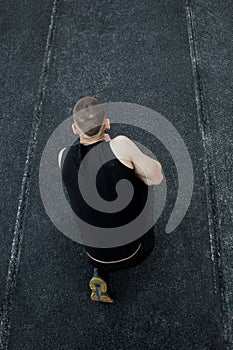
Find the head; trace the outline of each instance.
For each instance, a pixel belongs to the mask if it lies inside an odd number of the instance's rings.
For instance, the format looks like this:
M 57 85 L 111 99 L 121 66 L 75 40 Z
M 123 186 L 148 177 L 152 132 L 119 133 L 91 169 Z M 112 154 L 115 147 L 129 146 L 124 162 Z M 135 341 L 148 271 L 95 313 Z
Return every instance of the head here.
M 105 130 L 110 128 L 109 119 L 106 118 L 103 106 L 97 99 L 93 97 L 87 96 L 79 100 L 75 105 L 73 109 L 73 117 L 74 123 L 72 124 L 72 128 L 75 135 L 79 135 L 83 137 L 88 139 L 93 138 L 100 137 L 104 134 Z

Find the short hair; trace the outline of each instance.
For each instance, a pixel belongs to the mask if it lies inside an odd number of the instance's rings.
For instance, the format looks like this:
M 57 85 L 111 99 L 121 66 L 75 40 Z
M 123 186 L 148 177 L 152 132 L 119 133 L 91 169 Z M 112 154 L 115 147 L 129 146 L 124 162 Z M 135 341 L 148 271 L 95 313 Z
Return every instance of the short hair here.
M 91 137 L 95 135 L 101 134 L 104 130 L 105 122 L 105 112 L 103 106 L 97 99 L 93 97 L 87 96 L 79 100 L 75 105 L 73 109 L 73 118 L 76 125 L 82 134 Z

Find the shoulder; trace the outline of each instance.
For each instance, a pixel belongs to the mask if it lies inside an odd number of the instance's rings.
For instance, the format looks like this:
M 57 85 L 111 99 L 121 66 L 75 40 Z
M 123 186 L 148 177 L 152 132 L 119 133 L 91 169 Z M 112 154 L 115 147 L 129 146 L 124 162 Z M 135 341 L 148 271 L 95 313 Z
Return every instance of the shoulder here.
M 122 135 L 118 135 L 113 139 L 111 141 L 112 146 L 122 151 L 125 155 L 129 155 L 131 157 L 137 156 L 140 151 L 136 144 L 129 138 L 126 136 Z
M 127 141 L 131 141 L 127 136 L 123 135 L 118 135 L 111 140 L 120 140 Z
M 110 146 L 112 150 L 115 155 L 123 164 L 132 169 L 134 169 L 134 166 L 132 162 L 132 155 L 131 157 L 132 151 L 132 147 L 131 143 L 133 143 L 129 138 L 123 135 L 119 135 L 110 140 Z
M 111 140 L 112 145 L 113 144 L 120 145 L 129 146 L 133 144 L 133 141 L 128 138 L 127 136 L 123 135 L 119 135 L 117 136 Z
M 122 135 L 118 135 L 110 141 L 111 146 L 118 150 L 122 153 L 126 155 L 130 153 L 131 153 L 132 148 L 134 143 L 126 136 Z

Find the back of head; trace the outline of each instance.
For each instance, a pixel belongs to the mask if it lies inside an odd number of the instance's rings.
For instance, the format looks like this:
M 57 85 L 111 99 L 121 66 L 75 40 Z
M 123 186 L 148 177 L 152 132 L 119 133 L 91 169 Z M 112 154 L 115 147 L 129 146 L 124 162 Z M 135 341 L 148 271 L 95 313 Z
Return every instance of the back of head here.
M 81 134 L 91 137 L 95 135 L 99 135 L 104 132 L 105 126 L 105 114 L 103 106 L 96 98 L 90 96 L 86 96 L 79 100 L 75 105 L 73 109 L 73 119 Z

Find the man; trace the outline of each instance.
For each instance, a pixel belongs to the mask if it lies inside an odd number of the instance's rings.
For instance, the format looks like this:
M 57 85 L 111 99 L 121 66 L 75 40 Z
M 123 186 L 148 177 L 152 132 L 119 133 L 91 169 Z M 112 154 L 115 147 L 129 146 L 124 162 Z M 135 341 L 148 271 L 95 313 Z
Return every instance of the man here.
M 62 172 L 62 178 L 69 197 L 72 210 L 83 220 L 96 227 L 119 227 L 126 224 L 139 215 L 146 201 L 149 187 L 155 185 L 159 185 L 163 179 L 162 168 L 159 162 L 142 153 L 135 143 L 125 136 L 119 135 L 112 139 L 104 132 L 110 128 L 110 121 L 105 115 L 104 108 L 96 98 L 87 96 L 78 101 L 75 105 L 73 111 L 73 121 L 72 128 L 75 135 L 79 136 L 78 140 L 69 148 L 62 149 L 58 156 L 58 162 Z M 89 262 L 94 268 L 94 272 L 89 284 L 91 291 L 91 300 L 112 303 L 113 297 L 110 287 L 109 274 L 115 271 L 136 266 L 146 259 L 153 249 L 154 245 L 154 233 L 153 227 L 141 237 L 128 244 L 112 248 L 99 248 L 84 246 Z M 134 189 L 134 195 L 129 205 L 118 213 L 105 213 L 89 206 L 81 194 L 78 181 L 78 174 L 82 160 L 94 147 L 96 152 L 95 156 L 96 162 L 89 162 L 84 176 L 88 184 L 98 164 L 103 165 L 98 173 L 98 179 L 96 179 L 96 186 L 105 200 L 112 201 L 116 198 L 116 185 L 119 180 L 126 179 L 130 181 Z M 109 154 L 113 159 L 109 161 Z

